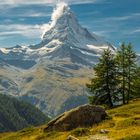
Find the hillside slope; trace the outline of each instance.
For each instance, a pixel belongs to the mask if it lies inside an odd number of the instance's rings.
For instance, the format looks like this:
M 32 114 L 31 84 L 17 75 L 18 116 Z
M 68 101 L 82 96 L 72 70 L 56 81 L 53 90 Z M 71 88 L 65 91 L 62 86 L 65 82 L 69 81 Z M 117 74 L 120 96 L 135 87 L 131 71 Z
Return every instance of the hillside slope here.
M 103 122 L 99 124 L 89 128 L 78 128 L 74 130 L 67 132 L 44 132 L 45 125 L 39 128 L 30 128 L 20 131 L 16 133 L 12 133 L 2 134 L 0 136 L 0 140 L 26 140 L 26 139 L 31 140 L 66 140 L 66 138 L 70 135 L 72 135 L 76 137 L 80 140 L 127 140 L 139 140 L 140 138 L 140 99 L 136 99 L 138 100 L 133 101 L 128 105 L 121 106 L 107 111 L 110 117 L 110 119 L 106 120 Z M 100 132 L 102 129 L 107 131 L 109 132 L 105 134 L 101 134 L 101 132 Z
M 13 131 L 19 130 L 24 128 L 26 127 L 33 126 L 37 126 L 42 124 L 46 122 L 47 118 L 43 113 L 33 106 L 29 104 L 22 101 L 20 101 L 14 98 L 4 95 L 0 94 L 0 132 Z

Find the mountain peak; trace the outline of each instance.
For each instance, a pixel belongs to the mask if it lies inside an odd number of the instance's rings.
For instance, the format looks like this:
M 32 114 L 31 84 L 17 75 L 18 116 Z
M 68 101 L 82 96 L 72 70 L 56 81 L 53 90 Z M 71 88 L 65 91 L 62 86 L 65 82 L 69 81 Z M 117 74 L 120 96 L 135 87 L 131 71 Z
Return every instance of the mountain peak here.
M 71 10 L 69 6 L 65 3 L 61 3 L 57 4 L 53 12 L 51 17 L 51 21 L 49 24 L 45 24 L 44 27 L 44 32 L 42 38 L 42 40 L 40 44 L 35 46 L 35 48 L 49 48 L 50 51 L 47 52 L 47 55 L 51 58 L 64 58 L 66 57 L 71 59 L 72 58 L 78 57 L 81 55 L 82 58 L 83 56 L 84 55 L 90 55 L 90 59 L 92 55 L 92 57 L 96 57 L 92 54 L 100 54 L 102 53 L 104 49 L 109 48 L 112 50 L 114 50 L 114 48 L 106 41 L 101 37 L 96 35 L 91 32 L 90 32 L 85 28 L 82 27 L 79 23 L 75 15 Z
M 72 17 L 73 13 L 70 11 L 70 7 L 68 6 L 69 5 L 63 2 L 59 3 L 55 6 L 55 7 L 51 16 L 51 20 L 48 24 L 44 24 L 42 28 L 44 30 L 43 33 L 42 37 L 43 41 L 45 38 L 45 34 L 52 28 L 56 26 L 56 24 L 62 23 L 62 19 L 66 19 L 67 17 L 71 15 Z
M 94 36 L 93 38 L 92 33 L 88 32 L 88 30 L 82 27 L 79 23 L 76 17 L 72 11 L 71 11 L 69 6 L 65 3 L 58 3 L 55 8 L 51 17 L 51 22 L 49 24 L 45 24 L 44 27 L 44 32 L 42 37 L 42 41 L 47 43 L 52 41 L 53 40 L 59 40 L 60 42 L 67 43 L 82 43 L 85 39 L 89 41 L 94 40 L 95 42 Z
M 51 20 L 54 21 L 55 21 L 65 14 L 71 13 L 70 12 L 70 7 L 67 5 L 69 4 L 67 4 L 63 2 L 64 3 L 58 3 L 55 8 L 52 15 Z

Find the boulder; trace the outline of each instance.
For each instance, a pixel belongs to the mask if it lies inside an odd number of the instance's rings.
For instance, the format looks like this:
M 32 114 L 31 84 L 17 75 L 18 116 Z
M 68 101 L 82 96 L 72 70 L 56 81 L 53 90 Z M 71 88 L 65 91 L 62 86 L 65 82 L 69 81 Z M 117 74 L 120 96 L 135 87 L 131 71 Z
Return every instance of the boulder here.
M 102 107 L 91 105 L 84 105 L 79 107 L 78 107 L 69 111 L 64 113 L 48 123 L 46 127 L 45 126 L 44 131 L 68 131 L 74 129 L 78 127 L 86 127 L 91 126 L 100 122 L 105 119 L 107 115 L 105 111 Z

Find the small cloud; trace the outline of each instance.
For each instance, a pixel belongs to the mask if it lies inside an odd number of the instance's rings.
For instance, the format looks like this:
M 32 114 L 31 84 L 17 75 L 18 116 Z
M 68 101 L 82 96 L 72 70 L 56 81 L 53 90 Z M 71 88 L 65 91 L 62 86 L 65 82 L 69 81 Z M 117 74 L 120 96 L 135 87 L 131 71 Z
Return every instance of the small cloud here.
M 42 33 L 41 29 L 41 25 L 34 25 L 18 24 L 10 24 L 6 25 L 0 25 L 0 31 L 1 29 L 0 36 L 0 37 L 4 36 L 8 36 L 19 35 L 27 37 L 32 39 L 35 38 L 39 38 L 39 35 L 40 37 Z M 2 30 L 5 29 L 7 30 Z
M 8 6 L 13 5 L 18 5 L 33 4 L 48 4 L 53 5 L 58 3 L 60 1 L 58 0 L 39 0 L 41 1 L 35 0 L 7 0 L 3 1 L 5 0 L 0 0 L 0 5 L 10 5 Z M 74 4 L 89 3 L 96 3 L 104 1 L 105 0 L 83 0 L 85 1 L 79 0 L 63 0 L 60 2 L 65 2 L 70 4 Z
M 3 22 L 6 23 L 12 23 L 14 21 L 10 19 L 4 19 Z
M 138 29 L 134 29 L 127 32 L 127 34 L 132 35 L 139 33 L 140 33 L 140 28 L 136 28 Z
M 140 29 L 137 29 L 132 32 L 134 33 L 140 33 Z

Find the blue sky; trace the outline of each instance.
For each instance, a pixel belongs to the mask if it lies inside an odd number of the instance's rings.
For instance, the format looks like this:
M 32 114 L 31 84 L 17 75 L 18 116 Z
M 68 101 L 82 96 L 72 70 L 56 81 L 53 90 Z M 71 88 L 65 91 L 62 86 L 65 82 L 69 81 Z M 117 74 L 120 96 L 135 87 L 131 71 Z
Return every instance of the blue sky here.
M 140 52 L 140 0 L 64 0 L 69 3 L 72 10 L 76 15 L 81 25 L 87 28 L 91 31 L 106 38 L 109 42 L 116 46 L 117 46 L 122 42 L 131 42 L 137 52 Z M 14 46 L 18 44 L 23 45 L 35 44 L 40 42 L 41 38 L 40 38 L 42 33 L 41 26 L 49 22 L 50 21 L 50 17 L 57 0 L 0 0 L 0 47 L 10 47 Z

